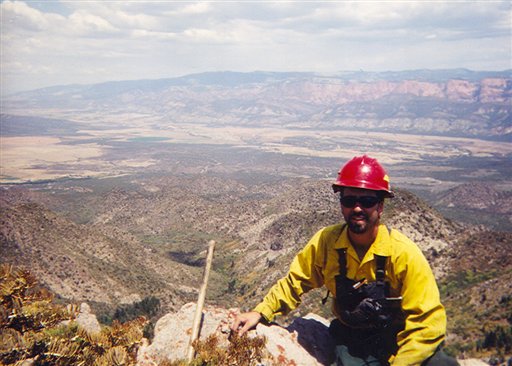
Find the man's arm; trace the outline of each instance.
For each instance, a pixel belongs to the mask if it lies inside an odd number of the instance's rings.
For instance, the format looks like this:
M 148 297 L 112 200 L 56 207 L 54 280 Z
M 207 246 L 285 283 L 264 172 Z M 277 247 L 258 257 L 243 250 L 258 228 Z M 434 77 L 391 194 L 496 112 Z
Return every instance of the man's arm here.
M 443 306 L 440 301 L 439 291 L 432 271 L 426 259 L 416 245 L 408 247 L 406 255 L 401 255 L 396 266 L 405 269 L 401 272 L 402 280 L 402 308 L 406 316 L 404 330 L 397 335 L 397 341 L 399 349 L 395 357 L 391 360 L 391 365 L 398 366 L 406 366 L 419 365 L 434 353 L 444 339 L 446 330 L 446 314 Z
M 263 318 L 268 321 L 272 321 L 276 315 L 286 314 L 297 307 L 301 303 L 300 296 L 311 289 L 322 286 L 324 284 L 320 263 L 323 263 L 323 255 L 321 252 L 321 237 L 322 231 L 318 231 L 303 249 L 297 255 L 292 262 L 288 274 L 277 282 L 269 291 L 261 303 L 257 305 L 253 311 L 241 314 L 236 318 L 231 327 L 233 331 L 239 330 L 239 334 L 243 334 L 248 330 L 256 326 Z

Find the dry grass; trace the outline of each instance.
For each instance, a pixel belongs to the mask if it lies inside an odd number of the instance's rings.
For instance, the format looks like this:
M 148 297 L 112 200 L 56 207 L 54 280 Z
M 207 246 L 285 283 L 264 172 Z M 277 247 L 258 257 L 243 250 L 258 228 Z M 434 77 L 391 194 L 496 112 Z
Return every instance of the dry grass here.
M 0 268 L 0 365 L 20 365 L 26 361 L 34 366 L 67 365 L 98 366 L 124 366 L 135 365 L 137 350 L 142 339 L 145 319 L 141 318 L 125 323 L 114 323 L 112 327 L 105 327 L 99 332 L 89 332 L 73 321 L 78 313 L 78 307 L 73 305 L 65 306 L 53 303 L 53 294 L 39 287 L 35 278 L 27 271 L 3 264 Z

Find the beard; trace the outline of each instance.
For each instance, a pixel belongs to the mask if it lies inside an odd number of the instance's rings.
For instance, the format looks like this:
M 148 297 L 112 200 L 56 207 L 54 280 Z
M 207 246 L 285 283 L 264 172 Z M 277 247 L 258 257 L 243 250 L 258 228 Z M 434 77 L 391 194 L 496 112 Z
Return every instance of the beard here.
M 353 212 L 348 216 L 348 220 L 346 220 L 349 230 L 357 234 L 361 234 L 366 232 L 368 230 L 370 222 L 368 215 L 366 213 L 362 212 L 355 213 Z M 357 221 L 352 221 L 355 220 Z

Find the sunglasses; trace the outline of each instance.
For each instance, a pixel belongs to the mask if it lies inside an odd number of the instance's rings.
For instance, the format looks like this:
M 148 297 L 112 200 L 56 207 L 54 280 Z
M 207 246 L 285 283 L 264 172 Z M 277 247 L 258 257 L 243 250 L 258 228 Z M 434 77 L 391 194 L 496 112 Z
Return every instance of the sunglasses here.
M 363 208 L 370 208 L 374 206 L 379 202 L 380 202 L 380 198 L 373 196 L 341 196 L 340 201 L 343 206 L 347 208 L 354 208 L 358 202 Z

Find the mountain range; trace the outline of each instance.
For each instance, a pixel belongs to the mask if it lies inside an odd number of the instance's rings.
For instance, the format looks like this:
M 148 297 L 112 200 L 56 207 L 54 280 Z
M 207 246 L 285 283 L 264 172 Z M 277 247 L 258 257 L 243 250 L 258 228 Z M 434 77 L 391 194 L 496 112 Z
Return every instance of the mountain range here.
M 4 114 L 33 115 L 36 110 L 73 110 L 75 114 L 88 112 L 103 113 L 130 113 L 159 116 L 158 121 L 148 122 L 161 126 L 169 121 L 204 123 L 217 127 L 229 125 L 244 126 L 280 126 L 303 129 L 348 129 L 485 138 L 510 141 L 511 125 L 512 71 L 494 72 L 479 72 L 461 69 L 457 70 L 421 70 L 406 72 L 371 73 L 367 72 L 346 72 L 333 75 L 301 73 L 254 72 L 250 73 L 216 72 L 190 75 L 171 79 L 108 82 L 99 84 L 58 86 L 14 94 L 3 98 Z M 8 134 L 11 127 L 4 128 Z

